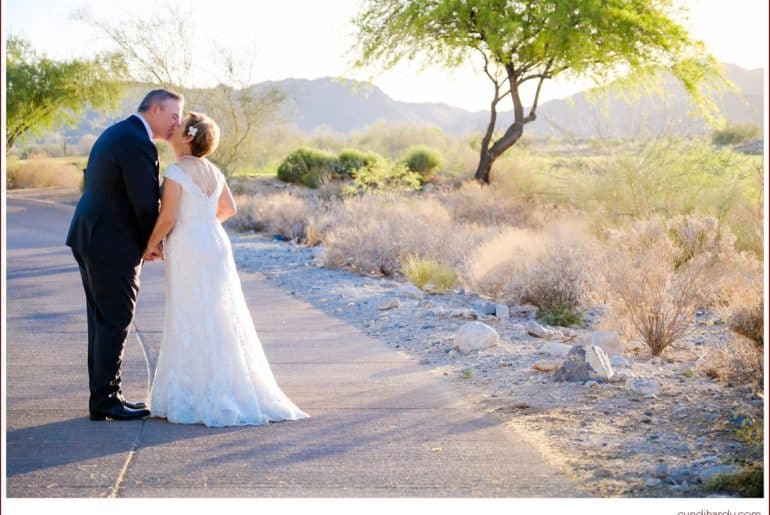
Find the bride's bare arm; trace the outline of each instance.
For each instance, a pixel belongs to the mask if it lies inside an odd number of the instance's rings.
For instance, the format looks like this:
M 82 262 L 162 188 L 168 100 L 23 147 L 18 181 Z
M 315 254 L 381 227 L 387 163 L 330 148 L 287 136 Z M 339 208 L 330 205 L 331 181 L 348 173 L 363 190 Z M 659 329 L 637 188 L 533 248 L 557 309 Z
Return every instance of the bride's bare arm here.
M 163 240 L 173 228 L 176 222 L 182 191 L 181 185 L 172 179 L 165 178 L 164 180 L 160 212 L 152 233 L 148 242 L 146 253 L 151 252 L 158 248 Z
M 232 194 L 226 183 L 225 184 L 218 200 L 216 217 L 219 222 L 223 222 L 236 214 L 237 210 Z

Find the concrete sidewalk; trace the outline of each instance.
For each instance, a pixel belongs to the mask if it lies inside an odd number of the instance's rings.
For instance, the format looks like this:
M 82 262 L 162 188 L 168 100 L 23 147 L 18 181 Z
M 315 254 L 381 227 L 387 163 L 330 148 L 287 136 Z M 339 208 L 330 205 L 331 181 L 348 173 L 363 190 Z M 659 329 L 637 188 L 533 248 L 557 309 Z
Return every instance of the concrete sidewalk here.
M 85 300 L 74 260 L 63 242 L 73 207 L 8 197 L 7 250 L 7 492 L 9 497 L 310 497 L 577 497 L 585 494 L 492 418 L 475 412 L 449 382 L 432 376 L 412 359 L 251 275 L 242 275 L 243 286 L 263 344 L 279 385 L 311 419 L 250 427 L 216 429 L 172 424 L 162 420 L 92 422 L 88 419 Z M 163 265 L 148 263 L 143 272 L 135 332 L 130 335 L 123 368 L 124 390 L 129 399 L 146 399 L 159 348 L 163 313 Z

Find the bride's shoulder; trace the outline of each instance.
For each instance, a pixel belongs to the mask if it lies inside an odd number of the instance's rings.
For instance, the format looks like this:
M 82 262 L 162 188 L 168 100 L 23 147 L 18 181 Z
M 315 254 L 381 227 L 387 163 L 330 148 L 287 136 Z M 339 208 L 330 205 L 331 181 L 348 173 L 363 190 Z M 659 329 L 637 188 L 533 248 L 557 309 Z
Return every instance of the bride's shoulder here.
M 184 173 L 180 166 L 176 163 L 172 163 L 165 168 L 163 175 L 164 179 L 168 178 L 174 180 L 179 180 Z

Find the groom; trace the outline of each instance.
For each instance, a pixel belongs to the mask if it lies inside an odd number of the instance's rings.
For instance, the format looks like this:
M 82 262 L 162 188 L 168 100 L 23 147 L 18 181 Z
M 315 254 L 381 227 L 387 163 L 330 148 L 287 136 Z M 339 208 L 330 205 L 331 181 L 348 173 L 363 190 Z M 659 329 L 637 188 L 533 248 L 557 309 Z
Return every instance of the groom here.
M 156 89 L 147 94 L 134 115 L 109 127 L 95 142 L 90 153 L 86 170 L 84 190 L 72 220 L 66 242 L 79 266 L 87 303 L 88 337 L 88 363 L 90 394 L 89 407 L 91 420 L 117 419 L 124 420 L 143 418 L 150 414 L 145 402 L 128 402 L 122 396 L 120 370 L 125 341 L 134 315 L 142 262 L 142 255 L 157 219 L 160 195 L 158 154 L 153 140 L 168 140 L 180 124 L 184 100 L 183 95 L 164 89 Z

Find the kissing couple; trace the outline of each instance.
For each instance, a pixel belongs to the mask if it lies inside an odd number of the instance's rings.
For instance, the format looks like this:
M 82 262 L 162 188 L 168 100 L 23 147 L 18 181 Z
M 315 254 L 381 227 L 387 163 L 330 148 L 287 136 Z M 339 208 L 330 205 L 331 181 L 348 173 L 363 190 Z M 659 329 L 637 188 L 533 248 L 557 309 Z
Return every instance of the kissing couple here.
M 221 171 L 206 158 L 218 147 L 220 128 L 205 114 L 190 112 L 183 116 L 184 95 L 165 89 L 149 91 L 134 114 L 106 129 L 95 142 L 88 157 L 83 194 L 77 205 L 66 240 L 79 266 L 87 307 L 88 333 L 89 412 L 91 420 L 128 420 L 156 416 L 178 423 L 200 423 L 212 427 L 265 424 L 272 421 L 308 418 L 278 386 L 259 340 L 241 286 L 228 237 L 221 224 L 236 213 L 235 201 Z M 127 336 L 133 320 L 143 263 L 165 260 L 165 309 L 162 339 L 149 402 L 128 400 L 122 395 L 120 369 Z M 165 170 L 161 196 L 158 153 L 153 140 L 167 140 L 178 159 Z

